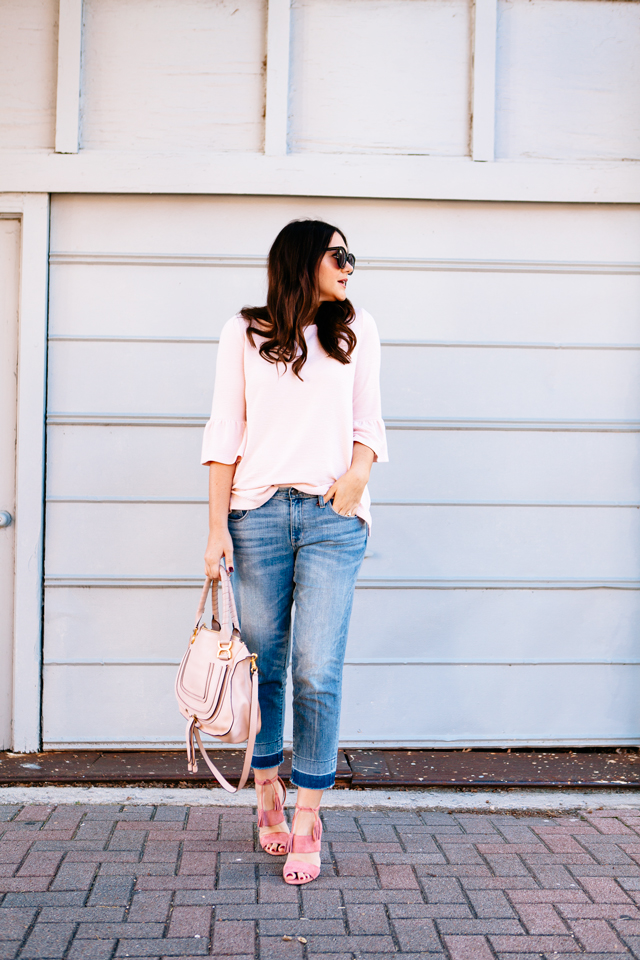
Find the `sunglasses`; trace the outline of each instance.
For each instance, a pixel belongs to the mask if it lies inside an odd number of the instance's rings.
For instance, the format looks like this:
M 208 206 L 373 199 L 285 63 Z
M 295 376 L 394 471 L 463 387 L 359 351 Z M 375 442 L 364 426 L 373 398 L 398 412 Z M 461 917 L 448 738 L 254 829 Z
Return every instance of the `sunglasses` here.
M 327 248 L 328 251 L 333 253 L 333 257 L 337 262 L 339 269 L 343 270 L 347 263 L 351 266 L 352 270 L 355 269 L 356 258 L 352 253 L 348 253 L 345 248 L 341 246 L 331 247 Z

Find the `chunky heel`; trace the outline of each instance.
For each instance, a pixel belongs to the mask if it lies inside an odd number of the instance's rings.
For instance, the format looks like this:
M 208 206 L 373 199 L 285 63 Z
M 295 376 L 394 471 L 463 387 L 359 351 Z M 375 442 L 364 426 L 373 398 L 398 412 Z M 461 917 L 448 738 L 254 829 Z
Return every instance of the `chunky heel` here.
M 274 808 L 266 811 L 261 803 L 260 794 L 258 794 L 258 827 L 274 826 L 285 821 L 282 804 L 286 796 L 286 787 L 280 776 L 260 781 L 256 780 L 256 787 L 261 790 L 267 786 L 271 786 L 274 794 Z M 260 844 L 262 849 L 270 855 L 275 856 L 281 856 L 286 854 L 287 850 L 288 835 L 283 831 L 276 831 L 260 836 Z M 282 800 L 279 794 L 279 787 L 282 787 Z M 275 850 L 267 848 L 276 846 Z
M 322 826 L 318 813 L 320 808 L 303 807 L 296 805 L 294 818 L 286 847 L 286 853 L 310 853 L 319 852 L 321 848 Z M 291 885 L 302 885 L 313 881 L 320 875 L 321 866 L 302 861 L 290 860 L 286 863 L 283 872 L 284 881 Z M 296 819 L 299 811 L 313 812 L 315 819 L 311 836 L 304 835 L 300 836 L 294 834 Z

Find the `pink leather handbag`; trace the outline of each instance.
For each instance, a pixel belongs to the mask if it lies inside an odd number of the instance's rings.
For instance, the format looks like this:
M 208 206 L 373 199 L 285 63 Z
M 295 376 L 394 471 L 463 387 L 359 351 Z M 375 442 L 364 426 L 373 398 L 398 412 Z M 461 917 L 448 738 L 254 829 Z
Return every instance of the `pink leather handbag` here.
M 218 610 L 218 582 L 207 579 L 200 598 L 194 630 L 176 676 L 175 691 L 181 713 L 187 719 L 186 736 L 188 767 L 190 772 L 197 772 L 194 737 L 205 762 L 223 788 L 233 793 L 241 789 L 248 779 L 256 735 L 260 729 L 260 713 L 258 699 L 257 655 L 251 654 L 242 640 L 231 582 L 225 569 L 221 566 L 222 616 L 220 621 Z M 248 741 L 241 776 L 237 788 L 231 785 L 209 759 L 201 739 L 201 732 L 227 743 Z M 210 629 L 201 623 L 209 590 L 212 598 L 212 620 Z

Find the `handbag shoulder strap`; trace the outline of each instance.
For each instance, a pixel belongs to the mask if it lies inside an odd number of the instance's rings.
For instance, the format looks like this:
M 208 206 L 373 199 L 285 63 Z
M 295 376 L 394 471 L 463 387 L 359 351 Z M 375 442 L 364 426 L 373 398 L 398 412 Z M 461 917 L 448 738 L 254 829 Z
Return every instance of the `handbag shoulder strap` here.
M 202 742 L 199 730 L 193 718 L 187 722 L 187 751 L 189 759 L 189 767 L 196 773 L 197 767 L 195 760 L 195 749 L 193 743 L 193 737 L 195 736 L 200 752 L 208 767 L 222 787 L 230 793 L 236 793 L 244 787 L 249 775 L 257 731 L 258 717 L 258 671 L 252 668 L 251 704 L 249 733 L 241 775 L 237 786 L 233 787 L 211 761 Z

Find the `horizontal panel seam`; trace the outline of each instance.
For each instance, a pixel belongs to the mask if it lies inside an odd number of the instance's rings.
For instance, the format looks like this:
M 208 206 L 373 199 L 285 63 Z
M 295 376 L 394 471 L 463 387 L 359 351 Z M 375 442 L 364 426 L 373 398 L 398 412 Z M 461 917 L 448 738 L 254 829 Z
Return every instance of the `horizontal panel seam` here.
M 562 350 L 567 351 L 640 351 L 640 344 L 636 343 L 588 342 L 574 342 L 458 341 L 424 340 L 395 340 L 381 339 L 381 347 L 386 348 L 477 349 L 541 350 L 548 351 Z M 76 343 L 147 343 L 151 344 L 216 345 L 220 342 L 218 337 L 196 337 L 125 335 L 49 334 L 49 342 Z
M 536 420 L 464 418 L 384 417 L 385 427 L 390 430 L 419 430 L 488 431 L 501 430 L 515 432 L 523 431 L 546 432 L 640 432 L 640 420 Z M 55 412 L 49 413 L 47 420 L 49 425 L 83 425 L 201 427 L 206 424 L 208 418 L 203 415 L 159 414 Z
M 357 270 L 390 270 L 411 271 L 541 273 L 640 275 L 640 263 L 632 262 L 585 261 L 485 260 L 461 258 L 406 258 L 358 257 Z M 266 257 L 248 254 L 229 255 L 84 252 L 52 251 L 49 262 L 53 265 L 82 264 L 89 265 L 106 265 L 208 267 L 237 267 L 266 268 Z
M 520 589 L 558 590 L 613 589 L 640 590 L 640 579 L 624 578 L 575 579 L 563 578 L 528 579 L 504 578 L 387 578 L 364 577 L 357 580 L 356 589 L 472 589 L 476 590 L 497 589 L 507 590 Z M 63 587 L 138 588 L 168 588 L 172 589 L 201 588 L 203 577 L 121 576 L 76 576 L 69 574 L 50 574 L 45 577 L 45 586 L 49 588 Z
M 458 660 L 460 661 L 416 658 L 370 658 L 360 659 L 356 658 L 344 660 L 345 666 L 490 666 L 617 666 L 640 665 L 640 660 Z M 44 661 L 44 666 L 177 666 L 181 663 L 181 658 L 159 659 L 140 659 L 127 660 L 107 659 L 49 659 Z
M 585 502 L 573 501 L 483 501 L 425 500 L 392 500 L 374 499 L 370 505 L 380 507 L 455 507 L 490 508 L 494 507 L 507 508 L 589 508 L 640 509 L 640 502 L 594 501 Z M 47 496 L 46 503 L 140 504 L 145 505 L 194 505 L 199 506 L 208 504 L 207 498 L 121 497 L 66 496 Z

